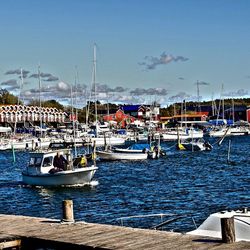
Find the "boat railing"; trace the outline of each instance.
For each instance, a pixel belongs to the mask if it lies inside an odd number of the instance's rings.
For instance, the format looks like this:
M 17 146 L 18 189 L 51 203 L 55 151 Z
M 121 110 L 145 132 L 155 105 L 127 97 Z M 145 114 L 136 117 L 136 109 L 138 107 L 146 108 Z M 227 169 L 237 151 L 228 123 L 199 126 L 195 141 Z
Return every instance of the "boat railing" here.
M 162 227 L 167 225 L 180 219 L 183 218 L 191 217 L 193 223 L 196 229 L 197 229 L 197 226 L 193 216 L 184 215 L 180 215 L 172 213 L 157 213 L 159 214 L 136 215 L 124 217 L 117 218 L 118 221 L 120 221 L 121 226 L 124 226 L 124 221 L 126 220 L 130 220 L 140 218 L 161 217 L 160 218 L 161 222 L 160 223 L 156 225 L 151 227 L 150 229 L 158 230 L 158 229 L 162 228 Z M 164 218 L 165 217 L 174 217 L 167 220 L 163 220 Z
M 243 220 L 239 218 L 236 217 L 248 217 L 249 219 L 249 216 L 241 216 L 243 215 L 240 216 L 236 215 L 238 216 L 234 216 L 234 220 L 236 220 L 242 222 L 242 223 L 248 225 L 246 226 L 250 226 L 250 223 Z

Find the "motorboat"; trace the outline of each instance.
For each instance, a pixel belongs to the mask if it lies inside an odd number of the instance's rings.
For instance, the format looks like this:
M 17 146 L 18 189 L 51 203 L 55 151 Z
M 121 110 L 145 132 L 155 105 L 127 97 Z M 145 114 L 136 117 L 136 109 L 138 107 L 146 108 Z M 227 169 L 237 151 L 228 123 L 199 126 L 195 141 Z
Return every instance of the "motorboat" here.
M 118 152 L 111 150 L 105 150 L 103 151 L 97 150 L 96 153 L 98 157 L 102 160 L 144 160 L 148 158 L 148 156 L 147 152 Z
M 71 149 L 67 148 L 63 149 L 51 149 L 43 151 L 38 151 L 30 152 L 30 159 L 28 164 L 25 169 L 22 173 L 22 177 L 23 183 L 30 185 L 39 186 L 53 186 L 84 185 L 90 184 L 91 181 L 97 169 L 98 169 L 95 163 L 86 160 L 85 156 L 80 156 L 73 158 L 72 155 Z M 58 169 L 54 166 L 55 158 L 58 154 L 63 156 L 67 163 L 63 169 Z
M 99 158 L 103 160 L 144 160 L 149 158 L 150 159 L 155 159 L 165 155 L 165 153 L 159 146 L 155 145 L 150 146 L 150 144 L 134 144 L 127 148 L 108 148 L 104 150 L 97 150 L 96 153 Z
M 89 136 L 85 138 L 85 142 L 88 144 L 94 145 L 98 147 L 103 146 L 107 145 L 105 144 L 114 145 L 123 145 L 125 142 L 125 138 L 117 136 L 114 135 L 110 133 L 111 134 L 106 133 L 106 134 L 101 135 L 97 137 Z
M 229 218 L 233 217 L 234 219 L 235 235 L 236 241 L 250 241 L 250 213 L 245 207 L 244 209 L 235 211 L 224 211 L 211 214 L 198 228 L 194 230 L 187 233 L 187 234 L 201 236 L 217 238 L 221 238 L 222 237 L 221 230 L 221 218 Z
M 33 150 L 37 148 L 42 148 L 44 149 L 49 147 L 50 143 L 53 140 L 50 138 L 38 138 L 34 137 L 32 138 L 12 138 L 1 140 L 0 145 L 0 151 L 9 150 L 13 149 L 16 150 Z
M 192 127 L 190 128 L 179 127 L 177 128 L 168 129 L 162 132 L 161 135 L 163 141 L 173 141 L 178 140 L 178 138 L 179 136 L 179 139 L 184 140 L 190 138 L 203 138 L 203 131 L 201 130 L 196 129 Z
M 182 147 L 180 147 L 180 149 L 192 151 L 211 151 L 213 147 L 209 142 L 201 138 L 197 139 L 193 139 L 189 138 L 190 139 L 184 140 L 184 141 L 180 143 Z

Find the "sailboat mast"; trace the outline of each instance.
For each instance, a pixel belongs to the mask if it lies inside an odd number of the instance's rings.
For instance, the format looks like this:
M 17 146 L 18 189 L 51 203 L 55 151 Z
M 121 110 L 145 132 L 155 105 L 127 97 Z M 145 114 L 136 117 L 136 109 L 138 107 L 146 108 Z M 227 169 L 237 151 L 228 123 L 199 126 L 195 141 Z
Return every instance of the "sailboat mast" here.
M 17 102 L 18 107 L 20 105 L 21 95 L 22 88 L 23 84 L 23 72 L 21 67 L 20 70 L 20 80 L 21 78 L 19 89 L 18 104 Z M 17 120 L 17 109 L 15 113 L 15 118 L 14 131 L 14 135 L 16 134 Z
M 234 100 L 232 97 L 232 115 L 233 125 L 234 125 L 235 119 L 235 115 L 234 112 L 235 114 L 234 107 Z
M 18 106 L 20 103 L 21 99 L 21 95 L 23 83 L 23 71 L 21 67 L 20 72 L 20 80 L 21 78 L 20 85 L 19 95 L 18 102 Z
M 221 88 L 222 95 L 221 93 L 222 97 L 222 118 L 224 122 L 225 116 L 225 111 L 224 98 L 224 92 L 223 94 L 224 89 L 224 85 L 222 83 L 222 90 Z
M 41 111 L 42 113 L 41 106 L 41 79 L 40 64 L 38 67 L 38 71 L 39 87 L 39 112 L 40 128 L 40 137 L 42 137 L 42 116 Z
M 94 93 L 95 109 L 95 119 L 96 133 L 96 137 L 98 137 L 98 125 L 97 108 L 97 94 L 96 77 L 96 44 L 94 44 L 93 59 L 94 57 L 93 62 L 93 77 L 92 75 L 93 79 L 93 85 L 92 85 L 94 89 Z
M 75 120 L 74 112 L 73 103 L 73 97 L 72 84 L 71 87 L 71 116 L 73 129 L 73 133 L 74 147 L 74 153 L 76 158 L 77 154 L 76 145 L 75 139 L 76 141 L 76 135 Z
M 199 86 L 199 82 L 197 79 L 197 98 L 198 108 L 198 112 L 201 112 L 200 101 L 200 93 Z
M 93 69 L 93 80 L 94 88 L 95 104 L 95 113 L 96 129 L 97 127 L 97 94 L 96 79 L 96 44 L 94 44 L 94 54 Z

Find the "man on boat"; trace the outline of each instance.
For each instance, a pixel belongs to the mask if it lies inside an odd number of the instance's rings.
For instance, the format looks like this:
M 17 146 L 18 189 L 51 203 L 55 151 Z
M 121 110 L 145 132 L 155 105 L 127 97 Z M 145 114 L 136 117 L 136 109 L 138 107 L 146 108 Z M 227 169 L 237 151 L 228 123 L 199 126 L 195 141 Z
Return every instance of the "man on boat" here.
M 53 164 L 55 169 L 56 168 L 59 171 L 66 170 L 66 165 L 67 167 L 68 162 L 58 151 L 57 154 L 54 158 Z

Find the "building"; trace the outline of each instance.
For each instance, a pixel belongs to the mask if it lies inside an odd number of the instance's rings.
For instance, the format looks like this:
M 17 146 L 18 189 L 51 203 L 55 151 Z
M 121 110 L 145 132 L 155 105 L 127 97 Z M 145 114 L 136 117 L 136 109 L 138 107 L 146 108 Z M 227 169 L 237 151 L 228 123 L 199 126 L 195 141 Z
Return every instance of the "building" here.
M 55 108 L 43 107 L 34 106 L 16 105 L 0 105 L 0 124 L 2 125 L 18 123 L 29 123 L 33 125 L 37 124 L 38 126 L 40 123 L 40 119 L 44 123 L 64 123 L 66 119 L 69 116 L 63 111 L 59 110 Z
M 248 106 L 246 112 L 247 122 L 250 123 L 250 106 Z
M 124 111 L 125 114 L 129 115 L 141 120 L 159 120 L 160 110 L 160 106 L 159 104 L 156 104 L 152 105 L 124 105 L 120 106 L 120 109 Z
M 108 115 L 103 116 L 103 120 L 107 122 L 113 121 L 117 122 L 117 125 L 122 128 L 126 128 L 127 125 L 134 122 L 136 118 L 129 115 L 125 114 L 123 110 L 120 109 L 116 111 L 116 113 Z

